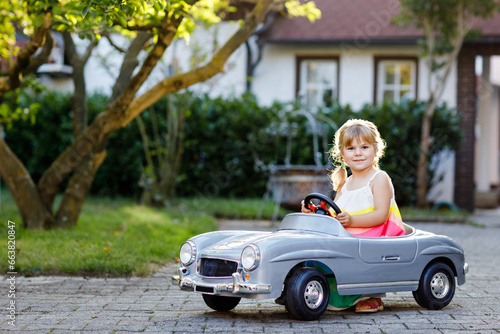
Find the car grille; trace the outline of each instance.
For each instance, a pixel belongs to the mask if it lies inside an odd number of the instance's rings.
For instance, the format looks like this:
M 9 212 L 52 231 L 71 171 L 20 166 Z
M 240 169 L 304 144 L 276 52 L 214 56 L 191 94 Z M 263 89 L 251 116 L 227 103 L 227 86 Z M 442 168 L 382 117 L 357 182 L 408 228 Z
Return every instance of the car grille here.
M 225 260 L 215 259 L 202 258 L 200 265 L 200 274 L 204 276 L 217 277 L 232 276 L 233 273 L 237 271 L 238 266 L 238 262 L 229 261 Z

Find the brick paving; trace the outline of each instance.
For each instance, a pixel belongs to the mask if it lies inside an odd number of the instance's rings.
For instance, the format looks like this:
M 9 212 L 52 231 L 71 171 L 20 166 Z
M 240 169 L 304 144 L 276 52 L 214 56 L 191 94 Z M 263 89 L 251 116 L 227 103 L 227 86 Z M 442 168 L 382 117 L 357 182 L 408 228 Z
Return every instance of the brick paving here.
M 413 223 L 415 227 L 452 237 L 464 247 L 470 268 L 466 284 L 458 287 L 452 303 L 442 311 L 430 311 L 419 307 L 409 292 L 388 294 L 384 300 L 385 310 L 374 314 L 357 314 L 350 310 L 339 312 L 327 311 L 318 321 L 306 322 L 291 319 L 284 307 L 276 304 L 271 300 L 243 300 L 233 311 L 226 313 L 214 312 L 203 303 L 201 295 L 181 291 L 170 281 L 177 265 L 169 264 L 150 278 L 111 278 L 105 279 L 74 277 L 16 277 L 16 303 L 15 326 L 9 325 L 8 294 L 9 284 L 6 277 L 1 281 L 0 306 L 0 333 L 10 332 L 29 333 L 139 333 L 353 333 L 500 333 L 500 221 L 489 216 L 485 227 L 455 224 Z M 242 225 L 227 221 L 223 228 L 238 228 Z M 264 229 L 274 226 L 259 221 L 257 228 Z M 251 228 L 252 222 L 246 222 L 245 228 Z

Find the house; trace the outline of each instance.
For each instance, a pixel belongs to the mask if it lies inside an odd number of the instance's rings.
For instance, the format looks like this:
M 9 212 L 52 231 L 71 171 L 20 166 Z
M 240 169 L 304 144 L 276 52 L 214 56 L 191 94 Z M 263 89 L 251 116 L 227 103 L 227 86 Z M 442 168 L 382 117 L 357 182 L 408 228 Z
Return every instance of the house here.
M 322 11 L 322 18 L 312 24 L 305 18 L 289 20 L 277 15 L 271 17 L 257 34 L 252 46 L 247 46 L 245 53 L 247 68 L 239 70 L 225 81 L 221 79 L 220 88 L 232 81 L 233 91 L 241 91 L 246 80 L 241 75 L 246 74 L 252 78 L 247 84 L 262 104 L 271 104 L 274 100 L 289 101 L 299 98 L 306 107 L 324 105 L 330 99 L 337 99 L 342 105 L 349 104 L 356 110 L 366 103 L 379 103 L 386 98 L 399 102 L 403 98 L 427 99 L 429 95 L 427 84 L 429 70 L 421 56 L 416 41 L 424 35 L 416 28 L 403 29 L 391 23 L 391 18 L 399 12 L 399 0 L 315 0 L 316 5 Z M 448 202 L 471 211 L 476 207 L 495 207 L 499 205 L 500 153 L 500 108 L 499 97 L 500 75 L 500 13 L 496 13 L 492 18 L 478 22 L 475 27 L 482 31 L 481 37 L 464 43 L 457 62 L 452 68 L 442 100 L 463 115 L 464 144 L 455 154 L 449 154 L 439 166 L 444 180 L 429 192 L 430 200 L 437 202 Z M 239 84 L 233 79 L 240 74 Z
M 278 17 L 268 30 L 261 35 L 260 45 L 264 45 L 262 60 L 254 73 L 253 90 L 265 103 L 274 98 L 283 99 L 290 98 L 290 94 L 303 99 L 306 105 L 322 104 L 321 98 L 326 90 L 342 104 L 350 103 L 356 109 L 364 103 L 377 103 L 386 98 L 397 101 L 401 98 L 427 99 L 429 92 L 426 87 L 428 71 L 426 64 L 420 57 L 416 42 L 423 34 L 415 29 L 403 29 L 391 24 L 391 17 L 399 12 L 399 0 L 339 0 L 335 1 L 319 0 L 315 2 L 322 12 L 322 19 L 312 24 L 304 19 L 288 20 Z M 482 31 L 482 36 L 472 42 L 465 43 L 449 78 L 442 99 L 464 116 L 463 128 L 465 139 L 461 149 L 444 164 L 444 179 L 433 200 L 453 202 L 462 208 L 471 210 L 475 207 L 494 207 L 498 206 L 499 166 L 499 86 L 499 58 L 493 56 L 500 55 L 500 13 L 491 18 L 480 22 L 475 26 Z M 269 87 L 278 87 L 285 82 L 292 83 L 275 92 Z M 476 71 L 481 72 L 479 90 L 477 90 Z M 482 60 L 482 68 L 476 67 L 477 59 Z
M 275 100 L 287 102 L 298 98 L 305 107 L 325 105 L 334 99 L 358 109 L 365 103 L 379 103 L 386 98 L 398 102 L 405 98 L 427 99 L 429 92 L 427 87 L 428 69 L 425 62 L 419 55 L 417 40 L 424 35 L 416 28 L 403 29 L 391 23 L 391 18 L 399 12 L 399 0 L 314 0 L 323 17 L 313 23 L 304 18 L 289 20 L 275 13 L 269 15 L 267 20 L 251 39 L 233 54 L 226 65 L 226 72 L 202 84 L 195 85 L 195 89 L 215 95 L 239 95 L 249 88 L 263 104 L 270 104 Z M 444 177 L 439 186 L 430 192 L 431 200 L 449 202 L 468 210 L 481 206 L 496 207 L 499 202 L 500 168 L 500 106 L 499 97 L 500 75 L 500 13 L 492 18 L 478 22 L 475 27 L 483 31 L 479 38 L 465 43 L 451 72 L 442 99 L 463 115 L 464 144 L 455 154 L 449 154 L 440 167 Z M 192 63 L 202 63 L 201 55 L 210 53 L 212 49 L 224 42 L 238 27 L 237 22 L 224 22 L 211 28 L 197 31 L 188 45 L 182 40 L 175 41 L 168 50 L 162 63 L 155 70 L 158 77 L 189 69 Z M 113 51 L 103 40 L 98 54 L 86 68 L 86 77 L 95 79 L 87 82 L 88 90 L 111 91 L 112 78 L 95 59 L 109 59 L 108 64 L 117 64 L 110 55 Z M 150 83 L 156 81 L 153 73 Z

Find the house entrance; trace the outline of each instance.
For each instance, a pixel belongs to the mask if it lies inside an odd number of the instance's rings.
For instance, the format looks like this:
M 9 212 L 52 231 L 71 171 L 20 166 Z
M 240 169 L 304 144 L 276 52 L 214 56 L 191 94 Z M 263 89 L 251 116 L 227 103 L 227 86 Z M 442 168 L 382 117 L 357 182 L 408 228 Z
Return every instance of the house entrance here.
M 495 80 L 498 75 L 497 60 L 500 53 L 500 41 L 496 39 L 479 42 L 469 42 L 464 44 L 458 58 L 457 93 L 457 110 L 463 117 L 462 122 L 463 138 L 461 147 L 456 153 L 454 202 L 457 206 L 472 212 L 478 206 L 498 207 L 499 203 L 500 163 L 500 119 L 499 84 Z M 482 64 L 477 66 L 478 73 L 476 71 L 476 63 Z M 480 73 L 480 79 L 476 75 Z
M 500 185 L 500 101 L 499 93 L 500 89 L 500 56 L 478 56 L 476 59 L 476 74 L 478 79 L 477 100 L 477 113 L 476 130 L 475 153 L 475 182 L 476 186 L 475 199 L 475 208 L 495 208 L 499 205 Z

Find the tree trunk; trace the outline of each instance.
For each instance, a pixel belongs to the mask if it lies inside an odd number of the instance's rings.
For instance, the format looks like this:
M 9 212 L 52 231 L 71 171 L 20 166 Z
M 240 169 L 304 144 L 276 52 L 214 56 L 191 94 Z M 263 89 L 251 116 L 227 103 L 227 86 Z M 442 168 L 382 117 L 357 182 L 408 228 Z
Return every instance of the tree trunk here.
M 40 229 L 53 226 L 55 222 L 50 208 L 46 207 L 43 203 L 35 184 L 30 175 L 22 163 L 10 149 L 5 141 L 0 138 L 0 157 L 2 157 L 0 165 L 0 175 L 4 180 L 14 199 L 20 213 L 25 228 Z
M 68 227 L 76 225 L 85 199 L 91 187 L 97 171 L 105 159 L 106 153 L 104 149 L 99 152 L 93 154 L 82 162 L 75 171 L 70 180 L 67 186 L 59 209 L 56 216 L 56 227 Z
M 96 173 L 103 161 L 106 153 L 102 144 L 95 151 L 82 161 L 75 170 L 69 181 L 65 191 L 58 211 L 55 218 L 56 227 L 67 227 L 76 225 L 85 198 L 93 182 Z M 97 43 L 95 39 L 89 44 L 84 55 L 80 57 L 77 52 L 70 32 L 64 32 L 63 35 L 65 43 L 65 52 L 73 68 L 73 73 L 72 77 L 75 88 L 71 100 L 73 112 L 73 132 L 76 139 L 87 127 L 88 112 L 86 88 L 84 74 L 84 67 Z M 94 152 L 100 148 L 100 151 Z
M 128 83 L 119 97 L 108 106 L 107 110 L 99 114 L 89 126 L 76 138 L 74 143 L 63 152 L 59 156 L 44 173 L 38 183 L 38 188 L 44 202 L 47 206 L 52 205 L 56 194 L 57 194 L 60 182 L 72 172 L 90 154 L 107 138 L 109 134 L 128 124 L 123 122 L 130 104 L 138 90 L 149 75 L 175 36 L 175 33 L 183 18 L 181 17 L 170 20 L 167 16 L 160 26 L 160 34 L 158 40 L 141 67 L 137 73 Z
M 223 71 L 225 63 L 229 57 L 252 33 L 259 23 L 263 21 L 268 11 L 272 8 L 273 0 L 259 0 L 240 28 L 213 57 L 211 61 L 203 66 L 185 74 L 172 76 L 162 81 L 139 98 L 135 96 L 137 92 L 149 75 L 172 41 L 181 22 L 183 17 L 171 17 L 167 15 L 158 28 L 159 34 L 154 45 L 140 68 L 128 83 L 116 100 L 111 101 L 106 110 L 97 115 L 92 123 L 88 126 L 75 138 L 75 142 L 64 150 L 45 172 L 40 179 L 36 187 L 22 164 L 8 148 L 5 142 L 0 143 L 0 151 L 2 158 L 0 165 L 0 172 L 14 196 L 26 227 L 41 228 L 54 226 L 55 220 L 51 209 L 60 184 L 67 176 L 74 172 L 75 179 L 70 181 L 70 185 L 74 190 L 78 184 L 83 190 L 90 189 L 90 184 L 81 181 L 79 174 L 92 173 L 90 166 L 96 170 L 97 163 L 105 157 L 98 154 L 98 149 L 107 139 L 109 134 L 125 126 L 143 111 L 162 96 L 170 92 L 176 92 L 191 85 L 205 80 Z M 82 197 L 81 192 L 70 189 L 67 193 L 68 199 L 62 199 L 64 203 L 56 216 L 62 221 L 64 217 L 74 217 L 81 207 L 82 202 L 78 204 Z M 84 162 L 92 154 L 96 155 L 94 163 L 86 166 Z M 4 94 L 1 90 L 4 81 L 0 80 L 0 94 Z M 40 213 L 35 216 L 34 212 Z
M 430 138 L 431 124 L 434 108 L 433 106 L 432 112 L 428 112 L 429 110 L 429 106 L 427 111 L 426 110 L 422 124 L 421 138 L 420 143 L 420 151 L 417 169 L 417 207 L 422 208 L 427 205 L 427 188 L 428 154 L 431 142 Z
M 432 74 L 438 74 L 433 69 L 433 65 L 436 59 L 434 54 L 436 38 L 437 33 L 431 23 L 424 24 L 425 28 L 424 30 L 427 42 L 427 46 L 428 58 L 427 62 L 430 70 L 428 80 L 428 84 L 430 95 L 422 124 L 422 129 L 420 143 L 420 152 L 419 161 L 417 169 L 417 207 L 425 207 L 427 204 L 427 195 L 428 181 L 427 176 L 429 155 L 429 151 L 431 143 L 431 125 L 434 112 L 438 102 L 441 98 L 453 63 L 455 62 L 462 47 L 464 39 L 467 34 L 472 28 L 476 20 L 474 17 L 464 18 L 463 2 L 461 0 L 457 12 L 459 16 L 454 32 L 451 44 L 453 48 L 452 52 L 445 54 L 444 69 L 441 77 L 438 77 L 436 84 L 432 88 Z
M 83 161 L 76 169 L 70 180 L 64 193 L 62 202 L 56 216 L 56 225 L 59 227 L 68 227 L 76 225 L 86 197 L 89 192 L 98 170 L 104 161 L 106 156 L 107 136 L 92 153 L 92 154 Z M 73 126 L 75 137 L 76 137 L 87 128 L 87 117 L 88 112 L 84 76 L 84 67 L 92 50 L 96 44 L 92 43 L 83 57 L 79 57 L 76 51 L 70 34 L 66 32 L 64 36 L 66 44 L 71 46 L 69 49 L 70 53 L 71 63 L 74 69 L 73 74 L 73 79 L 75 83 L 75 92 L 72 97 L 73 110 L 75 115 L 73 119 Z M 110 101 L 112 103 L 122 93 L 131 77 L 135 68 L 138 64 L 137 57 L 143 46 L 151 36 L 151 34 L 140 32 L 137 38 L 133 41 L 125 58 L 120 73 L 119 77 L 116 82 Z
M 75 169 L 79 163 L 91 153 L 96 146 L 100 144 L 104 137 L 129 123 L 142 112 L 167 93 L 175 92 L 188 87 L 196 83 L 204 81 L 223 71 L 225 63 L 231 54 L 249 37 L 271 8 L 273 0 L 261 0 L 256 6 L 240 28 L 214 56 L 209 63 L 184 74 L 174 75 L 165 79 L 154 86 L 140 97 L 134 99 L 135 94 L 149 74 L 175 35 L 175 33 L 162 35 L 163 41 L 155 46 L 139 71 L 129 83 L 124 92 L 108 109 L 97 116 L 92 123 L 52 164 L 46 171 L 38 182 L 38 186 L 45 203 L 52 203 L 58 189 L 59 182 Z M 175 31 L 181 20 L 173 22 L 163 30 L 170 31 Z

